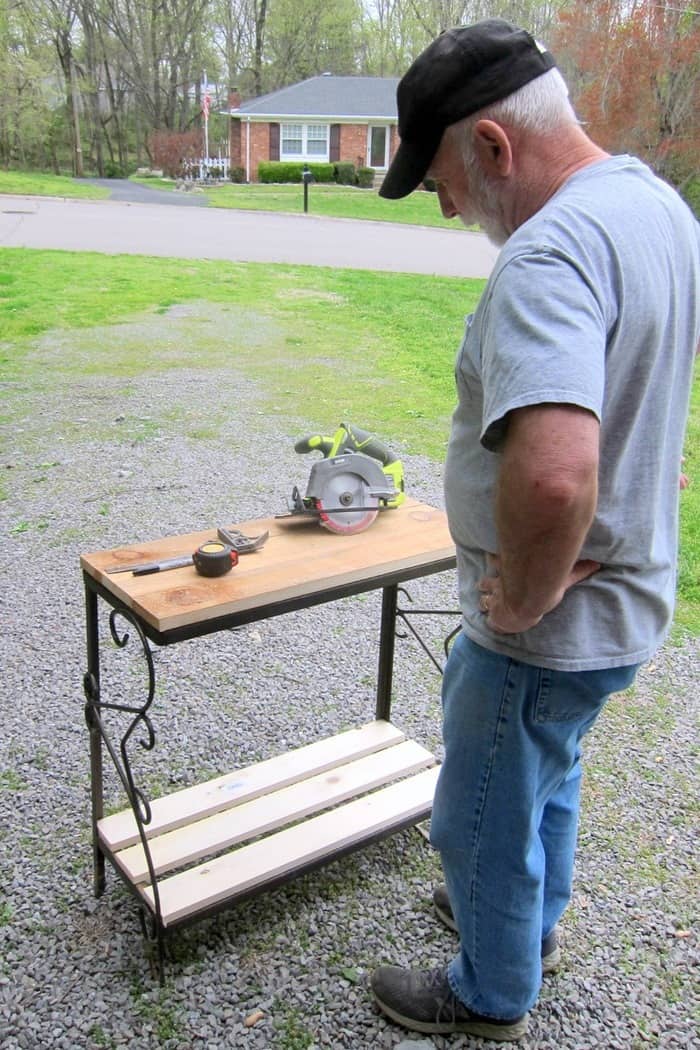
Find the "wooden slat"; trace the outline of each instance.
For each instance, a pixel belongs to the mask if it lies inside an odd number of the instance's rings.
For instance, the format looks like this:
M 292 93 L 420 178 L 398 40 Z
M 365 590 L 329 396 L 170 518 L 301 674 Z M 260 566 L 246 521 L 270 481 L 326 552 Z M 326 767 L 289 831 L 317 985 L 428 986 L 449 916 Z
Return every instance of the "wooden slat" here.
M 184 789 L 152 802 L 152 819 L 146 829 L 147 838 L 151 838 L 333 768 L 337 766 L 404 741 L 404 734 L 389 722 L 379 720 L 230 773 L 196 786 Z M 112 851 L 120 850 L 139 842 L 137 825 L 130 809 L 103 818 L 97 823 L 100 840 Z
M 384 833 L 413 819 L 418 819 L 430 809 L 439 767 L 434 767 L 409 778 L 279 832 L 183 873 L 158 882 L 162 918 L 165 926 L 241 894 L 256 885 L 292 874 L 310 864 L 330 858 L 339 850 L 351 848 L 376 835 Z M 154 908 L 153 889 L 145 886 L 141 891 L 150 908 Z
M 265 617 L 267 606 L 310 596 L 322 598 L 323 593 L 351 584 L 374 587 L 384 574 L 415 570 L 415 576 L 442 562 L 455 563 L 455 552 L 444 512 L 409 498 L 399 508 L 381 512 L 370 528 L 354 535 L 335 535 L 313 522 L 268 518 L 232 525 L 251 536 L 267 530 L 270 537 L 260 551 L 242 556 L 237 567 L 222 577 L 210 579 L 199 576 L 193 566 L 137 577 L 128 572 L 109 575 L 105 570 L 114 566 L 190 553 L 202 543 L 215 537 L 216 529 L 151 541 L 140 545 L 82 555 L 81 566 L 152 627 L 162 633 L 205 622 L 211 618 L 255 611 L 258 619 Z
M 157 875 L 222 851 L 236 844 L 280 828 L 381 786 L 435 764 L 434 755 L 414 741 L 406 741 L 395 746 L 343 765 L 237 807 L 158 837 L 150 842 L 151 858 Z M 132 882 L 148 881 L 149 874 L 144 851 L 141 842 L 117 854 L 116 861 Z

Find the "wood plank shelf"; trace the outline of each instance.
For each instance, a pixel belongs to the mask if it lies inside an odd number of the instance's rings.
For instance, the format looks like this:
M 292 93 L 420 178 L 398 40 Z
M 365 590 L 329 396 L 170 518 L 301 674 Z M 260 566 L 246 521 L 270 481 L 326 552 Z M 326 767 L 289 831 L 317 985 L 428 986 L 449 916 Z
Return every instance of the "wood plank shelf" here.
M 430 814 L 438 768 L 433 754 L 386 721 L 378 720 L 155 801 L 146 834 L 157 883 L 163 927 L 172 925 L 243 894 L 255 886 L 281 879 Z M 153 912 L 156 908 L 146 857 L 131 810 L 105 817 L 97 823 L 101 844 Z
M 387 721 L 374 721 L 358 729 L 351 730 L 230 773 L 204 783 L 172 793 L 151 803 L 152 818 L 145 830 L 149 839 L 232 807 L 293 784 L 303 779 L 401 742 L 405 739 L 403 732 Z M 113 853 L 135 844 L 140 840 L 132 810 L 128 809 L 101 819 L 98 823 L 99 838 Z

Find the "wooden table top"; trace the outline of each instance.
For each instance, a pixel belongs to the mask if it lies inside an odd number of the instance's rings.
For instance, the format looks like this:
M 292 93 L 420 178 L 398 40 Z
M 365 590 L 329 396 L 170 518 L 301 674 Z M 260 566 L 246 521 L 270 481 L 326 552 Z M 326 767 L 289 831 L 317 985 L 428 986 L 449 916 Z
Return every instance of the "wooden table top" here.
M 83 555 L 81 568 L 160 635 L 198 625 L 204 632 L 207 622 L 240 615 L 243 622 L 261 618 L 284 603 L 313 604 L 337 595 L 346 586 L 349 593 L 373 589 L 393 580 L 413 578 L 454 567 L 455 551 L 444 512 L 408 497 L 399 508 L 382 511 L 368 530 L 352 535 L 337 535 L 321 527 L 315 520 L 302 518 L 267 518 L 224 525 L 252 537 L 269 530 L 269 538 L 261 550 L 240 556 L 238 565 L 224 576 L 209 579 L 198 574 L 193 565 L 138 577 L 127 571 L 109 575 L 105 570 L 116 566 L 191 554 L 203 543 L 216 538 L 216 528 Z

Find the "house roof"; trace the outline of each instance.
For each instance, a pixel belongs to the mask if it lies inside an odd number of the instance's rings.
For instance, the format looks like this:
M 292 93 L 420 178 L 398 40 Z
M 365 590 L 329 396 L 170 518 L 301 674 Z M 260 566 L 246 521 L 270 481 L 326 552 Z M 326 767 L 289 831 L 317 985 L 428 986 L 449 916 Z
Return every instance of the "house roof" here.
M 269 118 L 314 117 L 334 119 L 345 118 L 397 119 L 396 89 L 399 81 L 396 77 L 337 76 L 324 74 L 281 89 L 272 93 L 252 99 L 229 111 L 233 115 Z

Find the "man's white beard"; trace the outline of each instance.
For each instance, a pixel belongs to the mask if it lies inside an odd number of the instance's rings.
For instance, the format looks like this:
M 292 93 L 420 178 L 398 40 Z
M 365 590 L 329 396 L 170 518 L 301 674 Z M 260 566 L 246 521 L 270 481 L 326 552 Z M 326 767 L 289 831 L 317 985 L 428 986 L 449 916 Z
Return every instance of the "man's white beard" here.
M 500 248 L 505 244 L 509 236 L 508 232 L 504 228 L 500 217 L 488 215 L 484 213 L 480 213 L 476 220 L 488 239 L 496 246 Z
M 469 187 L 470 209 L 469 213 L 460 213 L 460 218 L 466 227 L 477 223 L 491 242 L 498 247 L 503 246 L 510 235 L 505 227 L 500 211 L 500 201 L 495 187 L 481 171 L 476 160 L 469 165 Z

